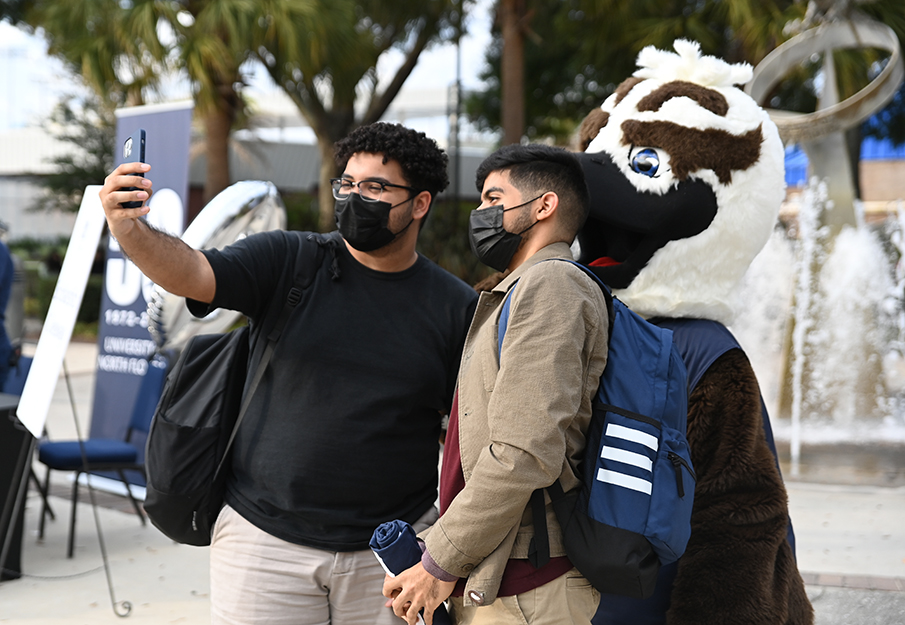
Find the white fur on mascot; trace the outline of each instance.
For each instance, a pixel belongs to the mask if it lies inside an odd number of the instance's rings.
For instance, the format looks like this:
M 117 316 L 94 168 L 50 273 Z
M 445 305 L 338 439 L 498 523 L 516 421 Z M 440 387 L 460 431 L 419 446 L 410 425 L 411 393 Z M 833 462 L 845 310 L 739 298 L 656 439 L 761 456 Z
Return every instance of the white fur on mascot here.
M 732 319 L 738 287 L 748 267 L 771 235 L 784 194 L 784 152 L 777 130 L 765 111 L 738 87 L 751 79 L 752 67 L 702 55 L 696 43 L 678 39 L 674 53 L 647 47 L 638 55 L 639 70 L 581 124 L 582 159 L 591 195 L 591 215 L 579 235 L 580 261 L 592 267 L 622 301 L 643 316 L 671 329 L 689 371 L 688 437 L 697 476 L 691 538 L 678 566 L 663 567 L 654 598 L 641 600 L 605 595 L 594 624 L 812 624 L 813 612 L 796 564 L 785 490 L 757 380 L 746 355 L 724 325 Z

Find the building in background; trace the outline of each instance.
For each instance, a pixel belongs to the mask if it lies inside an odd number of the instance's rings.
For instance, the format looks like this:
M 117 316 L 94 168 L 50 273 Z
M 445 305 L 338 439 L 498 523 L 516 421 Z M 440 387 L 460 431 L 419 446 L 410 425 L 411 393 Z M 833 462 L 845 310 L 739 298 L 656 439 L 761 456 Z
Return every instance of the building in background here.
M 48 161 L 72 149 L 72 145 L 57 140 L 43 129 L 36 127 L 24 127 L 0 131 L 0 220 L 8 226 L 8 239 L 12 241 L 23 238 L 52 239 L 70 236 L 75 222 L 75 214 L 58 211 L 47 211 L 35 212 L 29 209 L 43 190 L 35 181 L 41 176 L 51 173 L 54 166 Z
M 891 215 L 895 215 L 899 209 L 905 210 L 905 145 L 896 146 L 890 141 L 867 137 L 862 140 L 859 167 L 859 175 L 861 198 L 866 223 L 875 223 L 884 221 Z M 786 148 L 785 166 L 786 170 L 787 197 L 779 217 L 785 221 L 794 218 L 801 195 L 808 181 L 808 158 L 800 146 L 794 145 Z

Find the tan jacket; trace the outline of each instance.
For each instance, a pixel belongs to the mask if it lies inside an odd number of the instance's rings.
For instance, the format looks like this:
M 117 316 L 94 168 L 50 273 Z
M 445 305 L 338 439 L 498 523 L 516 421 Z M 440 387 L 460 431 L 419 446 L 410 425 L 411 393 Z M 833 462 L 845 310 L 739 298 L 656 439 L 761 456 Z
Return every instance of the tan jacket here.
M 526 558 L 533 531 L 529 501 L 533 490 L 546 487 L 559 478 L 566 492 L 578 486 L 577 469 L 591 415 L 591 402 L 607 359 L 607 328 L 605 300 L 598 285 L 580 269 L 566 262 L 538 262 L 552 257 L 571 258 L 569 246 L 558 242 L 541 249 L 490 292 L 482 293 L 464 346 L 458 380 L 459 440 L 462 466 L 466 485 L 425 537 L 429 554 L 444 571 L 467 579 L 465 600 L 466 604 L 490 604 L 496 597 L 504 568 L 509 558 Z M 498 358 L 498 322 L 504 298 L 516 282 L 502 353 Z M 547 517 L 551 556 L 564 556 L 560 529 L 548 500 Z

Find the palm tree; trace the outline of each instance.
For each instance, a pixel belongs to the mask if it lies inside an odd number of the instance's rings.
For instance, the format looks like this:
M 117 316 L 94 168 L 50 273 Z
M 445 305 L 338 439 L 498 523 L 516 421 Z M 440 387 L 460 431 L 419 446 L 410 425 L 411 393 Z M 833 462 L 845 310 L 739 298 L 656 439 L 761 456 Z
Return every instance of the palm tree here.
M 204 128 L 204 148 L 206 159 L 204 198 L 205 204 L 231 183 L 228 154 L 230 134 L 242 108 L 240 67 L 250 53 L 249 49 L 256 17 L 253 4 L 234 0 L 191 0 L 183 3 L 166 3 L 161 16 L 175 33 L 175 41 L 171 46 L 171 53 L 176 55 L 178 66 L 184 68 L 192 82 L 197 114 Z
M 169 72 L 184 70 L 192 82 L 197 112 L 204 126 L 207 163 L 205 197 L 207 201 L 231 183 L 228 153 L 230 132 L 243 109 L 241 67 L 253 54 L 263 39 L 275 31 L 291 41 L 314 40 L 326 36 L 322 23 L 336 13 L 333 7 L 343 2 L 316 0 L 265 0 L 258 2 L 247 0 L 133 0 L 129 3 L 113 0 L 70 0 L 66 2 L 39 0 L 25 14 L 24 21 L 35 28 L 41 28 L 50 45 L 50 53 L 61 58 L 103 97 L 119 105 L 136 105 L 144 102 L 146 91 L 157 87 L 162 76 Z
M 524 15 L 531 15 L 529 36 L 524 43 L 526 134 L 533 138 L 549 136 L 564 144 L 588 111 L 597 106 L 634 70 L 637 53 L 647 45 L 669 49 L 676 38 L 684 37 L 698 41 L 705 53 L 720 56 L 730 61 L 757 62 L 784 39 L 783 26 L 791 18 L 804 15 L 805 6 L 793 0 L 700 0 L 680 2 L 669 0 L 575 0 L 571 2 L 546 3 L 535 0 L 521 0 L 525 3 Z M 473 95 L 467 103 L 469 115 L 482 128 L 493 129 L 501 126 L 501 84 L 505 59 L 502 24 L 506 6 L 516 0 L 498 0 L 499 27 L 487 55 L 489 71 L 482 76 L 489 86 L 486 92 Z
M 688 38 L 699 42 L 704 52 L 735 62 L 745 61 L 755 66 L 764 56 L 794 34 L 788 27 L 804 19 L 809 3 L 798 0 L 700 0 L 677 2 L 670 0 L 576 0 L 572 2 L 547 3 L 525 0 L 531 16 L 531 36 L 525 40 L 525 78 L 526 134 L 532 138 L 551 136 L 565 143 L 580 119 L 614 90 L 617 84 L 634 72 L 637 53 L 648 44 L 668 50 L 676 38 Z M 500 129 L 502 33 L 498 29 L 487 54 L 489 71 L 483 75 L 488 89 L 471 96 L 466 104 L 470 118 L 484 129 Z M 815 110 L 814 77 L 815 68 L 802 68 L 777 89 L 769 106 L 798 111 Z M 848 97 L 864 86 L 871 63 L 885 62 L 871 50 L 858 53 L 836 51 L 840 97 Z M 854 3 L 855 9 L 891 27 L 905 45 L 905 5 L 899 0 L 869 0 Z M 859 143 L 856 130 L 851 132 L 856 156 Z M 884 128 L 897 127 L 895 119 L 884 119 Z M 513 0 L 499 0 L 498 6 Z M 905 107 L 895 110 L 905 115 Z
M 229 185 L 231 180 L 228 160 L 230 132 L 246 106 L 241 93 L 244 85 L 243 64 L 255 57 L 255 51 L 267 40 L 277 36 L 296 42 L 296 52 L 309 54 L 318 48 L 318 42 L 329 35 L 329 25 L 342 10 L 343 3 L 314 0 L 190 0 L 183 2 L 170 2 L 164 15 L 178 38 L 172 48 L 178 52 L 178 65 L 185 69 L 195 88 L 196 109 L 204 124 L 207 161 L 205 202 Z
M 455 0 L 359 0 L 351 3 L 334 2 L 335 18 L 325 21 L 329 34 L 316 45 L 312 39 L 294 38 L 273 24 L 258 55 L 273 79 L 287 94 L 316 134 L 321 158 L 318 195 L 320 215 L 319 228 L 326 231 L 334 227 L 333 200 L 329 180 L 337 174 L 333 156 L 335 143 L 356 127 L 380 120 L 414 68 L 422 51 L 435 41 L 455 36 L 455 13 L 462 2 Z M 390 49 L 401 51 L 403 61 L 382 88 L 378 89 L 377 62 Z
M 503 43 L 501 61 L 501 117 L 503 132 L 503 145 L 519 143 L 525 130 L 525 86 L 524 82 L 525 64 L 524 48 L 526 12 L 525 0 L 501 0 L 498 6 L 497 15 L 500 24 Z
M 23 24 L 42 33 L 48 43 L 48 52 L 63 61 L 72 72 L 82 77 L 102 99 L 115 106 L 143 104 L 145 90 L 157 86 L 161 68 L 159 62 L 165 55 L 165 50 L 158 40 L 155 30 L 125 8 L 116 0 L 85 0 L 62 3 L 49 0 L 38 0 L 29 4 L 20 17 Z

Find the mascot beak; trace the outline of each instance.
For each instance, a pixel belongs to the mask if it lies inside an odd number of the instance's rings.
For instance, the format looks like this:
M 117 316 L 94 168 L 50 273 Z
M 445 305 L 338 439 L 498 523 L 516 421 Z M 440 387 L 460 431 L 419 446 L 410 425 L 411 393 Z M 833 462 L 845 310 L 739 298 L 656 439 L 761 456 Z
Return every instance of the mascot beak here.
M 604 282 L 617 289 L 627 288 L 658 250 L 671 241 L 691 237 L 708 228 L 717 212 L 717 199 L 711 187 L 700 179 L 686 179 L 662 193 L 641 190 L 627 177 L 635 174 L 630 170 L 626 174 L 615 164 L 607 152 L 602 151 L 595 153 L 579 153 L 590 195 L 590 212 L 587 222 L 577 236 L 580 249 L 579 262 L 592 266 Z

